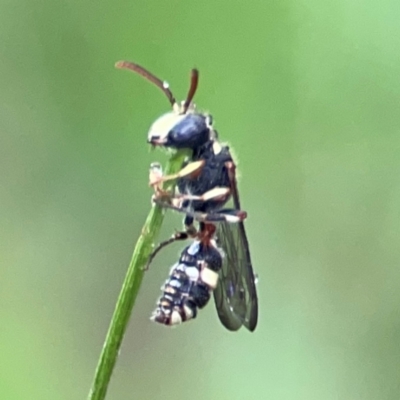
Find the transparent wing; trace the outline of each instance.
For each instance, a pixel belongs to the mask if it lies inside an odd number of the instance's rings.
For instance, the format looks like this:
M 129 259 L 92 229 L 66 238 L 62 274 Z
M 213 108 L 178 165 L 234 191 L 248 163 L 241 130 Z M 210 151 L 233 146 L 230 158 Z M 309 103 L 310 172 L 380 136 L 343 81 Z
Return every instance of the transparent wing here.
M 256 328 L 258 316 L 258 302 L 254 275 L 250 256 L 248 243 L 243 222 L 234 223 L 220 222 L 217 225 L 217 243 L 222 248 L 225 253 L 222 268 L 220 272 L 220 279 L 217 287 L 214 292 L 214 297 L 219 318 L 224 326 L 230 330 L 237 330 L 243 325 L 252 332 Z

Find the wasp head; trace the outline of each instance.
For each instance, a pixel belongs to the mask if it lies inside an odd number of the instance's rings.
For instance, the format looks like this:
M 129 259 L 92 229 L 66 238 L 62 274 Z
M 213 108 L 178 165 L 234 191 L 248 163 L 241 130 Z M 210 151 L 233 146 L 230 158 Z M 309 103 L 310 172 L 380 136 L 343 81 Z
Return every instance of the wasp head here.
M 163 91 L 172 106 L 172 111 L 161 116 L 153 123 L 148 134 L 148 142 L 154 146 L 160 146 L 178 149 L 189 149 L 194 150 L 203 145 L 210 140 L 211 134 L 211 118 L 195 111 L 195 106 L 192 101 L 196 91 L 198 83 L 199 73 L 197 69 L 191 69 L 191 77 L 189 90 L 185 100 L 179 104 L 176 101 L 171 91 L 167 82 L 163 81 L 144 68 L 137 64 L 125 61 L 121 61 L 115 64 L 117 68 L 121 68 L 128 69 L 141 75 Z

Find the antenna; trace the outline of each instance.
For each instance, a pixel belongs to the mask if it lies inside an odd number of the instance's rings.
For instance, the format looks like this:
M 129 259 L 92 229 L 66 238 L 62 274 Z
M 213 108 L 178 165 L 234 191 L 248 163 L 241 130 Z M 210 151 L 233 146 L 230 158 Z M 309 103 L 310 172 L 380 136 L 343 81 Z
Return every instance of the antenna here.
M 137 64 L 132 62 L 126 61 L 120 61 L 115 64 L 115 68 L 127 69 L 137 73 L 145 78 L 162 90 L 168 99 L 172 107 L 176 104 L 176 100 L 171 91 L 167 82 L 161 80 L 144 68 Z M 184 103 L 188 102 L 188 106 L 193 97 L 197 84 L 198 76 L 196 76 L 194 85 L 194 81 L 193 72 L 198 70 L 192 70 L 192 81 L 187 100 Z M 191 96 L 189 99 L 189 94 Z M 185 110 L 186 113 L 187 106 Z
M 198 84 L 199 76 L 199 71 L 195 68 L 191 70 L 191 76 L 190 87 L 185 101 L 183 105 L 183 114 L 185 114 L 196 92 Z

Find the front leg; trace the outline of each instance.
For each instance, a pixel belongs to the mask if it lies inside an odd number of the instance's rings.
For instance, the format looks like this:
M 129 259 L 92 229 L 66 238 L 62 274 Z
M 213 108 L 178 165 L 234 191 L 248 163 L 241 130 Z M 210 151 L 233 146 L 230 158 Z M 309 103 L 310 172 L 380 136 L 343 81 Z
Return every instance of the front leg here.
M 174 174 L 168 175 L 163 175 L 162 170 L 160 164 L 156 163 L 151 164 L 150 171 L 150 178 L 149 185 L 153 187 L 156 186 L 160 186 L 164 182 L 181 178 L 188 178 L 193 179 L 197 177 L 201 172 L 205 164 L 205 160 L 200 160 L 193 162 L 189 163 L 182 168 L 181 170 Z

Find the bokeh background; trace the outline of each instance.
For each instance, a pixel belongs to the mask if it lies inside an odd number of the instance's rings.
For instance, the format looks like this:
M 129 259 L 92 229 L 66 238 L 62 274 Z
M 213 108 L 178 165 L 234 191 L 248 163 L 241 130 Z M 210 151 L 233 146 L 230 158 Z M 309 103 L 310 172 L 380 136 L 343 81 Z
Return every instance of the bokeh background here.
M 86 399 L 107 328 L 133 249 L 150 206 L 150 190 L 147 185 L 149 162 L 166 160 L 161 152 L 149 152 L 145 137 L 152 121 L 170 107 L 160 92 L 138 76 L 113 69 L 115 60 L 135 60 L 169 81 L 178 99 L 186 95 L 190 67 L 197 66 L 202 74 L 196 101 L 199 107 L 212 112 L 222 139 L 229 141 L 238 155 L 241 176 L 240 187 L 243 205 L 249 215 L 247 225 L 254 265 L 259 275 L 260 319 L 256 333 L 230 333 L 223 328 L 211 303 L 195 321 L 171 330 L 148 321 L 160 289 L 182 245 L 165 250 L 145 277 L 108 393 L 108 399 L 328 400 L 383 400 L 400 398 L 400 111 L 400 8 L 397 0 L 323 2 L 315 0 L 286 1 L 100 1 L 0 0 L 0 361 L 0 400 L 75 400 Z M 180 216 L 169 214 L 162 231 L 163 239 L 182 224 Z

